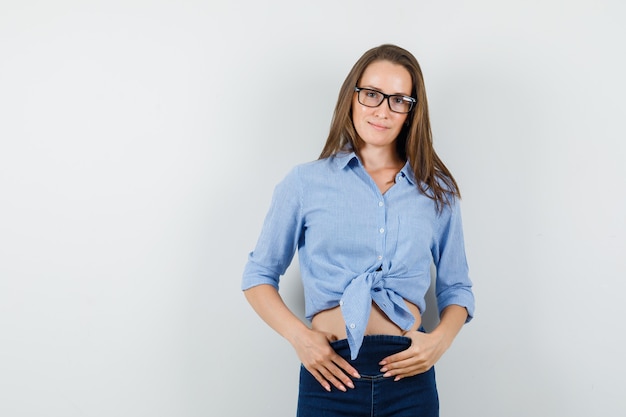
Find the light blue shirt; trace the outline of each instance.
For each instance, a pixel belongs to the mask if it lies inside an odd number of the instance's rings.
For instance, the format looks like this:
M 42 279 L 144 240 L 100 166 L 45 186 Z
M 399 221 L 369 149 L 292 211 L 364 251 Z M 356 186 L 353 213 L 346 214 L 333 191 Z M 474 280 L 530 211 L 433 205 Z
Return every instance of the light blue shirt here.
M 410 330 L 415 320 L 403 299 L 418 306 L 421 312 L 426 311 L 425 296 L 431 282 L 431 262 L 436 265 L 436 295 L 440 312 L 446 307 L 453 304 L 465 307 L 468 312 L 468 321 L 473 317 L 474 301 L 465 253 L 460 210 L 457 200 L 437 213 L 434 201 L 419 191 L 408 162 L 396 176 L 394 186 L 382 194 L 353 151 L 297 166 L 276 186 L 271 204 L 255 249 L 249 255 L 242 281 L 242 290 L 267 283 L 278 289 L 279 280 L 290 264 L 297 248 L 305 298 L 305 314 L 309 320 L 319 312 L 339 305 L 344 319 L 352 360 L 357 357 L 370 314 L 372 300 L 401 329 Z

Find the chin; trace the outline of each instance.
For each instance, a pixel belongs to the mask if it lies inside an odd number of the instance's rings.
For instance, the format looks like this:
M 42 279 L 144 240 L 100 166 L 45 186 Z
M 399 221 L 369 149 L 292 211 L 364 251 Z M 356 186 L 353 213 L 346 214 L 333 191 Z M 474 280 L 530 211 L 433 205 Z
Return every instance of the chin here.
M 395 140 L 391 139 L 386 139 L 384 140 L 363 140 L 364 143 L 368 146 L 380 147 L 384 147 L 394 145 Z

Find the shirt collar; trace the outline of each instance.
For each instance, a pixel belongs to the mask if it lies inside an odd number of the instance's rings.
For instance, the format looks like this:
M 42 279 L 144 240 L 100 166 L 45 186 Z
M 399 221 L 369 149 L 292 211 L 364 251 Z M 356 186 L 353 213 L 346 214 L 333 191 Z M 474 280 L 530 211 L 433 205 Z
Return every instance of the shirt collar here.
M 339 169 L 344 169 L 351 161 L 355 159 L 358 160 L 358 158 L 355 152 L 353 151 L 347 150 L 345 151 L 341 151 L 335 154 L 334 157 L 334 162 Z
M 347 167 L 353 160 L 357 160 L 360 165 L 360 160 L 354 151 L 345 150 L 347 151 L 340 151 L 334 155 L 334 162 L 339 169 L 343 169 Z M 414 173 L 409 163 L 408 160 L 400 171 L 401 175 L 412 185 L 416 184 Z
M 410 165 L 409 161 L 407 161 L 404 166 L 401 170 L 400 172 L 407 180 L 411 185 L 415 185 L 416 182 L 414 172 Z

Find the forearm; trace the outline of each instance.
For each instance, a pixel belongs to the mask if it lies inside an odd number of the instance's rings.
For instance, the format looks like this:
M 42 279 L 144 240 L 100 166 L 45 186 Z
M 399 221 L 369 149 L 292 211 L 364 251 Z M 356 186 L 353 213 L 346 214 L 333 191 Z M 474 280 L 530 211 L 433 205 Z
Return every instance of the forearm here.
M 322 332 L 311 330 L 289 310 L 275 288 L 271 285 L 263 284 L 249 289 L 244 292 L 247 299 L 253 308 L 264 321 L 292 344 L 304 366 L 327 391 L 331 391 L 331 384 L 342 391 L 346 391 L 346 387 L 355 388 L 348 375 L 356 378 L 360 377 L 358 371 L 334 351 L 329 344 L 327 336 Z
M 308 327 L 297 317 L 291 312 L 284 302 L 277 290 L 272 285 L 262 284 L 244 291 L 247 300 L 258 315 L 273 329 L 282 336 L 293 344 L 299 333 L 308 330 Z
M 458 305 L 449 305 L 442 311 L 439 323 L 431 333 L 434 336 L 438 336 L 447 349 L 450 347 L 454 339 L 457 335 L 466 321 L 468 314 L 466 308 Z

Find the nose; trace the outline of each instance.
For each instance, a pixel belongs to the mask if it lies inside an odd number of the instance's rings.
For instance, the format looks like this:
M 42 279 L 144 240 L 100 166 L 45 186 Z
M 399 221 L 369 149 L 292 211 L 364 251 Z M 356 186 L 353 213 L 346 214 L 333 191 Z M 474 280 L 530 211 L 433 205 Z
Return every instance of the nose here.
M 391 110 L 390 110 L 388 98 L 385 98 L 381 104 L 375 108 L 375 114 L 377 117 L 386 118 L 388 117 Z

